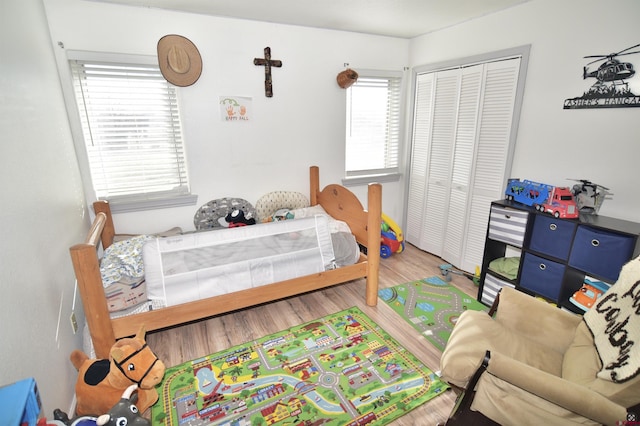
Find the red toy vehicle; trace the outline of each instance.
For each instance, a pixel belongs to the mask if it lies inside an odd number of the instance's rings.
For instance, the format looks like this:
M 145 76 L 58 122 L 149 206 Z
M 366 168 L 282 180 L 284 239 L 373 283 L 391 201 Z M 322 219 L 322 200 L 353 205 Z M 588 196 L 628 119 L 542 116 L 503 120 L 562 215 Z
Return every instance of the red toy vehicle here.
M 541 204 L 536 204 L 536 209 L 540 211 L 552 214 L 555 218 L 575 218 L 579 217 L 579 210 L 572 193 L 568 187 L 553 187 L 547 199 Z
M 389 232 L 381 231 L 381 238 L 380 255 L 382 258 L 386 258 L 390 257 L 394 253 L 401 252 L 403 247 L 402 242 L 397 240 L 395 233 Z
M 382 212 L 381 231 L 381 235 L 380 256 L 383 258 L 388 258 L 394 253 L 401 253 L 404 249 L 403 235 L 400 228 L 393 220 L 383 213 Z

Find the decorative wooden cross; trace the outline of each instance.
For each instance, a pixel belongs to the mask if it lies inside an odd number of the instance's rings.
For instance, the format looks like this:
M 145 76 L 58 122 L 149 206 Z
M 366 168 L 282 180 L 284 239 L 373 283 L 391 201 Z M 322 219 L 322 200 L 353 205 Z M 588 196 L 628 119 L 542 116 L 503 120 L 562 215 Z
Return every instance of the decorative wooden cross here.
M 264 59 L 260 58 L 254 58 L 254 65 L 265 66 L 265 93 L 266 97 L 273 97 L 272 82 L 271 67 L 282 67 L 282 61 L 278 60 L 272 60 L 270 47 L 266 47 L 264 50 Z

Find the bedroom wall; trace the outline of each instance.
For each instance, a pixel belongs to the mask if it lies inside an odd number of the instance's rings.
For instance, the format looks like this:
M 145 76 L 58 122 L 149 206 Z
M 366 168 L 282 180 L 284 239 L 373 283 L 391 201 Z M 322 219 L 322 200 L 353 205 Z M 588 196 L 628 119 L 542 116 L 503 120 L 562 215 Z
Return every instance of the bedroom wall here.
M 219 18 L 147 8 L 132 7 L 77 0 L 44 0 L 55 50 L 59 63 L 65 65 L 65 50 L 83 50 L 155 55 L 157 40 L 167 34 L 174 33 L 186 36 L 199 48 L 203 61 L 203 73 L 195 85 L 179 89 L 192 192 L 199 196 L 198 205 L 137 213 L 123 213 L 115 216 L 116 228 L 128 232 L 151 232 L 175 226 L 193 230 L 193 215 L 199 206 L 213 199 L 223 197 L 242 197 L 254 203 L 260 196 L 273 190 L 293 190 L 308 194 L 308 166 L 320 165 L 321 185 L 338 182 L 344 175 L 345 91 L 337 86 L 335 78 L 347 62 L 355 69 L 403 70 L 408 58 L 408 40 L 224 18 Z M 219 95 L 247 96 L 253 99 L 250 122 L 222 122 L 219 117 Z M 265 46 L 271 46 L 272 58 L 283 61 L 283 68 L 272 68 L 274 98 L 266 98 L 264 92 L 264 68 L 253 65 L 253 58 L 262 57 Z M 400 182 L 384 183 L 384 211 L 392 218 L 402 214 Z M 362 201 L 366 202 L 366 186 L 353 188 Z M 64 49 L 58 48 L 58 42 L 64 43 Z
M 638 140 L 638 126 L 639 108 L 563 110 L 564 99 L 582 95 L 595 80 L 582 78 L 582 68 L 588 61 L 583 56 L 617 52 L 640 43 L 636 20 L 640 13 L 640 2 L 633 0 L 615 0 L 605 4 L 597 0 L 533 0 L 522 5 L 450 28 L 413 39 L 410 48 L 411 67 L 459 58 L 531 43 L 531 49 L 524 97 L 512 171 L 512 176 L 563 186 L 573 186 L 573 179 L 587 179 L 610 188 L 614 194 L 612 199 L 605 202 L 599 214 L 635 221 L 640 220 L 640 199 L 637 195 L 635 174 L 640 156 L 640 144 Z M 630 81 L 634 93 L 640 96 L 640 76 L 636 75 Z M 640 69 L 640 54 L 621 57 L 634 63 L 636 71 Z
M 2 186 L 0 193 L 0 222 L 2 226 L 0 249 L 0 294 L 2 298 L 0 313 L 0 386 L 33 376 L 38 384 L 45 414 L 51 420 L 54 408 L 70 409 L 76 373 L 69 360 L 70 351 L 81 346 L 80 334 L 72 334 L 70 318 L 74 295 L 74 277 L 67 247 L 80 241 L 88 228 L 84 215 L 84 201 L 79 173 L 53 54 L 42 1 L 4 0 L 0 4 L 0 129 L 3 136 L 0 145 L 0 179 Z

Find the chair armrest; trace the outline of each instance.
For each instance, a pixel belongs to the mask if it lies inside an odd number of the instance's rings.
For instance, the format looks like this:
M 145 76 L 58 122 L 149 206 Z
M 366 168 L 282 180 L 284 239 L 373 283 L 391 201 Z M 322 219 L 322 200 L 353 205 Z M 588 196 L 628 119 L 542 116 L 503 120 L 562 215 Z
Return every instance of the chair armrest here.
M 515 289 L 504 287 L 499 294 L 499 302 L 494 320 L 499 322 L 505 327 L 525 336 L 534 341 L 552 348 L 560 353 L 564 353 L 573 340 L 576 328 L 582 319 L 581 316 L 570 313 Z
M 491 352 L 487 372 L 517 387 L 570 411 L 587 418 L 600 424 L 613 425 L 626 419 L 627 412 L 626 408 L 611 401 L 602 395 L 585 387 L 537 369 L 496 352 Z

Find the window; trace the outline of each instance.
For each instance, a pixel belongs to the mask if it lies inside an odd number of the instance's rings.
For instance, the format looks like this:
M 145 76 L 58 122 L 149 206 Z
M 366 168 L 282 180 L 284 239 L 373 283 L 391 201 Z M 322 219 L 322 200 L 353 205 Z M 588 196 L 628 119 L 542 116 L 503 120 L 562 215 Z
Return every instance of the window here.
M 70 61 L 76 99 L 92 187 L 96 199 L 108 199 L 115 211 L 130 211 L 153 207 L 190 204 L 195 203 L 195 197 L 190 194 L 177 100 L 176 88 L 164 79 L 155 61 L 146 63 L 135 64 L 93 59 L 72 59 Z
M 399 173 L 399 151 L 401 104 L 401 93 L 402 73 L 395 73 L 383 76 L 365 75 L 361 73 L 356 83 L 347 89 L 346 170 L 346 179 L 370 176 L 390 175 Z

